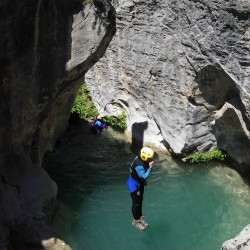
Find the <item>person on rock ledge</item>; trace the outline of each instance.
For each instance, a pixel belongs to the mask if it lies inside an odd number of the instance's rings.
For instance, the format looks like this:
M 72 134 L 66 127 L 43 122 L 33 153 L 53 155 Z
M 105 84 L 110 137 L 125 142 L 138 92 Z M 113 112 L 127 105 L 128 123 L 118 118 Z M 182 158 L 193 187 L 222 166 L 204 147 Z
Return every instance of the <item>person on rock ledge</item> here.
M 96 119 L 91 125 L 91 131 L 98 134 L 106 127 L 106 124 L 103 122 L 102 117 L 101 115 L 98 115 Z
M 142 206 L 144 190 L 144 186 L 146 186 L 146 180 L 149 176 L 154 164 L 153 158 L 154 156 L 154 152 L 151 148 L 145 147 L 143 147 L 140 152 L 140 156 L 139 154 L 134 160 L 131 165 L 130 172 L 130 176 L 127 182 L 127 183 L 132 200 L 132 213 L 134 218 L 132 222 L 132 225 L 136 227 L 138 230 L 143 231 L 150 226 L 148 224 L 144 219 L 144 217 L 142 213 Z

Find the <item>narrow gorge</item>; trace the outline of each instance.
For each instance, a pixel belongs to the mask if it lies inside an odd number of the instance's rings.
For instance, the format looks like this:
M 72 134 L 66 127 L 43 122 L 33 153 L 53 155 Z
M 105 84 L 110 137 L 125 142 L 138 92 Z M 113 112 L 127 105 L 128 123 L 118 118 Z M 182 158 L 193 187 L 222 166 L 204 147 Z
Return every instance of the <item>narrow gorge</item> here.
M 95 0 L 88 4 L 78 0 L 47 0 L 17 1 L 3 0 L 0 4 L 0 66 L 1 100 L 0 153 L 0 249 L 32 249 L 36 247 L 48 247 L 47 239 L 57 237 L 48 226 L 52 209 L 57 193 L 57 186 L 41 166 L 45 152 L 51 151 L 56 141 L 65 131 L 77 91 L 85 79 L 98 111 L 103 115 L 117 115 L 121 110 L 112 104 L 119 104 L 126 112 L 128 129 L 126 133 L 130 140 L 138 140 L 163 150 L 170 149 L 179 157 L 195 151 L 201 152 L 219 148 L 225 151 L 233 166 L 244 176 L 249 176 L 250 168 L 250 133 L 249 34 L 249 20 L 250 4 L 248 0 L 227 1 L 189 0 L 182 1 L 138 0 Z

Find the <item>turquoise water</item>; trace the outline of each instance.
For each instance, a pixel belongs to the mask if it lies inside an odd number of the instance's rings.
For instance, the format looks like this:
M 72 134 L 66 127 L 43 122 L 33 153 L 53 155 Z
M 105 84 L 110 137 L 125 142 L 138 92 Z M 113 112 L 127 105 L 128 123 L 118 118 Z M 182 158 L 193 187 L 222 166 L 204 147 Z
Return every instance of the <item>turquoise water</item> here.
M 101 135 L 92 134 L 89 130 L 89 125 L 81 122 L 77 127 L 71 128 L 68 134 L 67 143 L 58 150 L 49 161 L 47 170 L 50 175 L 58 184 L 58 198 L 60 202 L 58 212 L 53 222 L 53 227 L 60 237 L 75 250 L 88 249 L 105 249 L 109 250 L 116 249 L 139 249 L 204 250 L 220 249 L 223 242 L 236 236 L 250 221 L 250 189 L 235 171 L 220 163 L 212 163 L 201 165 L 189 165 L 174 161 L 168 156 L 161 154 L 157 154 L 154 167 L 145 190 L 143 205 L 143 210 L 146 220 L 150 226 L 146 231 L 141 232 L 131 225 L 132 220 L 131 207 L 131 199 L 126 184 L 129 173 L 130 164 L 135 156 L 122 133 L 113 131 L 109 128 L 103 131 Z

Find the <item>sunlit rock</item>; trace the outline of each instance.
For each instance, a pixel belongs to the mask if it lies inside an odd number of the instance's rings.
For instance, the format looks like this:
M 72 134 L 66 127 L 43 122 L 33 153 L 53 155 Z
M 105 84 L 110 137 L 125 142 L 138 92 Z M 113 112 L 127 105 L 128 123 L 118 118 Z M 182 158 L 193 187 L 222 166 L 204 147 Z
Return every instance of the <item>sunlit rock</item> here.
M 250 6 L 249 1 L 193 1 L 122 0 L 115 1 L 117 30 L 116 34 L 104 56 L 86 75 L 86 81 L 92 95 L 94 102 L 100 111 L 105 109 L 111 103 L 119 103 L 125 109 L 128 119 L 128 133 L 132 138 L 141 139 L 145 143 L 152 143 L 166 147 L 171 147 L 176 154 L 188 153 L 195 150 L 202 152 L 214 149 L 218 147 L 225 150 L 235 161 L 249 168 L 249 156 L 246 152 L 250 152 L 249 135 L 250 100 L 249 69 L 249 18 Z M 219 119 L 214 117 L 226 103 L 230 103 L 237 112 L 224 112 Z M 219 124 L 223 122 L 227 124 L 225 131 Z M 236 145 L 237 149 L 233 153 L 232 144 Z M 239 126 L 236 121 L 231 125 L 230 120 L 238 120 Z M 238 130 L 237 136 L 234 131 Z
M 250 249 L 250 224 L 244 228 L 235 238 L 227 241 L 223 243 L 221 250 L 235 250 L 237 249 L 246 250 Z
M 57 238 L 49 238 L 51 239 L 43 240 L 42 242 L 42 246 L 45 248 L 43 249 L 52 250 L 72 250 L 66 243 L 61 240 Z

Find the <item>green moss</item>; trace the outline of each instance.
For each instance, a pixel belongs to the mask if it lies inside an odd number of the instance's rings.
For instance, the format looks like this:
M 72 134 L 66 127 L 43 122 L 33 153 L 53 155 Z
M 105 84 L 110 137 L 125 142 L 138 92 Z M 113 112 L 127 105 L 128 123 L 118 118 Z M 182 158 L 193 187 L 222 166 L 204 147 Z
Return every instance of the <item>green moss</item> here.
M 77 94 L 75 101 L 75 102 L 71 111 L 71 113 L 75 113 L 78 114 L 81 119 L 90 120 L 90 119 L 94 119 L 98 114 L 98 112 L 93 102 L 92 101 L 90 93 L 85 82 L 83 84 L 78 91 Z
M 95 2 L 102 2 L 102 0 L 84 0 L 83 3 L 84 5 L 89 4 L 91 4 Z
M 125 112 L 123 108 L 118 104 L 113 104 L 116 106 L 121 108 L 122 110 L 122 114 L 117 117 L 112 116 L 108 116 L 103 118 L 104 122 L 111 126 L 115 128 L 123 131 L 127 129 L 126 119 L 127 117 Z
M 197 154 L 190 154 L 188 157 L 188 158 L 192 164 L 193 163 L 206 162 L 213 160 L 218 160 L 223 161 L 226 157 L 226 155 L 219 149 L 215 149 L 217 150 L 205 152 Z
M 169 154 L 173 157 L 176 157 L 176 155 L 171 147 L 169 147 L 168 150 Z

